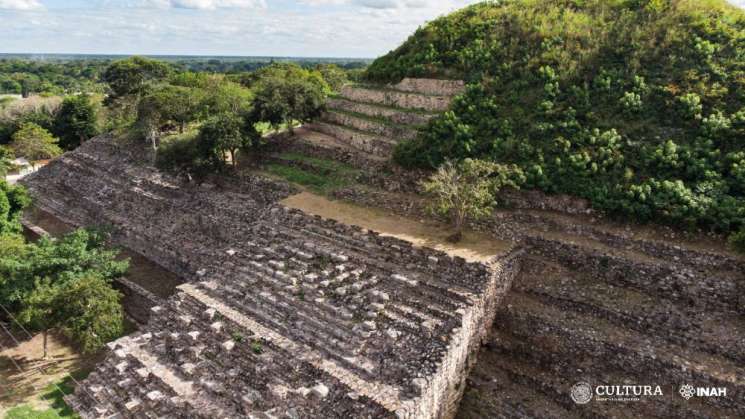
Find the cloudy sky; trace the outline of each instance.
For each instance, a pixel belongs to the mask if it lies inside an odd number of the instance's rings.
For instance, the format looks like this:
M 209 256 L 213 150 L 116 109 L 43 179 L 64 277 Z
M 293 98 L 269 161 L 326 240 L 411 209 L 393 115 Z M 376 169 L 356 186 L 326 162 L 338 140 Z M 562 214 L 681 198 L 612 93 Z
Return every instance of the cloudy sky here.
M 393 49 L 423 22 L 478 0 L 0 0 L 0 53 L 95 53 L 118 54 L 230 55 L 374 57 Z M 744 7 L 745 0 L 729 0 Z

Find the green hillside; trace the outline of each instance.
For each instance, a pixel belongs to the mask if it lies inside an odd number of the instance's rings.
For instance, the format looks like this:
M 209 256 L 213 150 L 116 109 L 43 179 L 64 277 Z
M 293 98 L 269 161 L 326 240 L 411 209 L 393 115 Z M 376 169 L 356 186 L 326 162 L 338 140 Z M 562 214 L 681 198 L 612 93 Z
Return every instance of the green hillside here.
M 366 72 L 370 81 L 393 82 L 407 76 L 420 77 L 462 78 L 471 83 L 468 91 L 454 102 L 451 111 L 432 121 L 417 140 L 400 145 L 395 158 L 405 166 L 433 167 L 450 158 L 476 157 L 521 165 L 530 186 L 554 193 L 568 193 L 590 199 L 596 208 L 640 220 L 652 219 L 728 232 L 745 225 L 745 13 L 721 0 L 505 0 L 480 3 L 436 20 L 419 29 L 401 47 L 375 61 Z

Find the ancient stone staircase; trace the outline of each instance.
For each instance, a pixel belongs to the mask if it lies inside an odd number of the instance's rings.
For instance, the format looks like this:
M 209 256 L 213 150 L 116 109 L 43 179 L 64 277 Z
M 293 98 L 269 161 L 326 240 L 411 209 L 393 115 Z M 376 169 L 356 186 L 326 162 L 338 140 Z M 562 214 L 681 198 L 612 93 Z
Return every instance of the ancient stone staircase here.
M 24 181 L 39 208 L 76 226 L 105 225 L 112 228 L 114 240 L 168 268 L 189 283 L 179 286 L 179 293 L 153 309 L 149 323 L 140 333 L 114 342 L 106 359 L 67 400 L 82 417 L 269 417 L 313 418 L 382 417 L 427 418 L 452 417 L 464 388 L 463 382 L 498 304 L 519 267 L 520 249 L 507 249 L 487 263 L 474 263 L 369 231 L 309 215 L 277 204 L 291 189 L 255 176 L 229 190 L 181 184 L 171 177 L 136 161 L 122 144 L 101 136 L 64 155 Z
M 739 418 L 745 415 L 745 262 L 716 243 L 702 238 L 683 238 L 679 232 L 659 228 L 623 225 L 584 215 L 569 215 L 546 210 L 498 210 L 493 217 L 470 225 L 501 240 L 522 242 L 526 249 L 521 271 L 498 310 L 489 344 L 482 348 L 459 413 L 459 418 L 633 418 L 644 417 Z M 624 402 L 594 400 L 586 405 L 577 405 L 570 397 L 571 388 L 580 381 L 594 385 L 660 385 L 665 396 Z M 334 195 L 359 204 L 385 208 L 410 217 L 424 217 L 423 203 L 400 194 L 353 186 Z M 683 399 L 678 392 L 682 384 L 705 387 L 726 387 L 728 397 Z
M 337 153 L 351 153 L 360 158 L 372 161 L 385 161 L 389 159 L 394 148 L 400 141 L 412 139 L 416 136 L 418 128 L 426 124 L 432 117 L 448 109 L 453 97 L 464 90 L 464 83 L 459 81 L 424 79 L 405 79 L 398 84 L 386 86 L 362 85 L 346 85 L 338 95 L 327 102 L 327 109 L 318 120 L 301 128 L 295 135 L 297 140 L 311 146 L 333 150 Z
M 743 360 L 745 353 L 745 309 L 737 299 L 743 286 L 742 262 L 732 259 L 725 262 L 690 249 L 677 247 L 678 251 L 690 255 L 672 262 L 649 252 L 644 258 L 635 257 L 633 240 L 618 251 L 586 237 L 583 244 L 528 239 L 530 246 L 521 271 L 499 310 L 493 326 L 490 342 L 482 351 L 463 402 L 460 417 L 496 417 L 513 418 L 536 417 L 575 417 L 620 418 L 647 417 L 736 418 L 745 416 L 745 371 Z M 586 405 L 577 405 L 569 396 L 571 387 L 579 381 L 593 385 L 660 385 L 665 395 L 624 402 L 593 401 Z M 727 397 L 685 399 L 677 393 L 682 384 L 727 388 Z

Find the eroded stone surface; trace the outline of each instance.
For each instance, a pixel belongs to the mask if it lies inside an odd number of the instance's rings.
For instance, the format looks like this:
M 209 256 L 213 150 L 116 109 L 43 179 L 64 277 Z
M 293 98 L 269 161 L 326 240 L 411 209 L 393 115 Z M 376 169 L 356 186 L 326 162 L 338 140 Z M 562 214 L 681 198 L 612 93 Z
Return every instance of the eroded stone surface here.
M 220 191 L 215 188 L 186 188 L 171 178 L 138 164 L 110 138 L 99 137 L 55 161 L 25 181 L 40 208 L 77 225 L 110 225 L 117 241 L 153 259 L 188 280 L 171 299 L 152 309 L 149 324 L 141 331 L 111 344 L 112 353 L 68 400 L 83 417 L 100 417 L 117 413 L 130 418 L 147 411 L 156 416 L 219 417 L 410 417 L 423 418 L 452 416 L 463 387 L 464 374 L 517 267 L 515 253 L 504 254 L 488 264 L 474 264 L 401 241 L 315 217 L 274 204 L 289 191 L 269 182 L 253 179 L 239 191 Z

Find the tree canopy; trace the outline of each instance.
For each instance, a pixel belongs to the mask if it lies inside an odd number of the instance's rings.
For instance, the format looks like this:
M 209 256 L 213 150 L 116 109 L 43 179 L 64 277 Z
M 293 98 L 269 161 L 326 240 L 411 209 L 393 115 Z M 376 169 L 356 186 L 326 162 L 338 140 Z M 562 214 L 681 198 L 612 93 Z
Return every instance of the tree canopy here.
M 233 166 L 237 165 L 237 156 L 239 150 L 246 150 L 253 146 L 258 145 L 260 137 L 251 124 L 246 125 L 245 120 L 235 114 L 229 113 L 221 113 L 207 120 L 201 127 L 199 137 L 199 145 L 200 153 L 205 159 L 214 162 L 215 166 L 220 166 L 224 163 L 226 154 L 230 156 Z
M 60 139 L 59 143 L 62 148 L 66 150 L 71 150 L 75 148 L 85 141 L 96 135 L 98 131 L 97 126 L 97 113 L 95 105 L 92 102 L 90 96 L 84 94 L 65 98 L 55 117 L 53 131 Z
M 30 204 L 31 200 L 25 189 L 20 186 L 11 185 L 4 180 L 0 180 L 0 237 L 9 234 L 19 233 L 21 230 L 20 218 L 24 209 Z
M 127 271 L 128 262 L 116 260 L 117 252 L 105 249 L 105 235 L 98 231 L 79 229 L 58 239 L 44 237 L 35 243 L 30 243 L 14 252 L 5 253 L 0 250 L 0 303 L 8 307 L 18 308 L 33 290 L 39 280 L 51 281 L 51 285 L 64 285 L 72 282 L 83 276 L 92 276 L 108 281 L 121 276 Z
M 143 57 L 135 56 L 122 60 L 113 62 L 107 67 L 102 75 L 102 80 L 107 83 L 111 91 L 110 99 L 115 99 L 131 95 L 139 95 L 143 94 L 148 86 L 153 83 L 167 78 L 171 72 L 171 67 L 167 64 L 160 61 L 150 59 Z
M 27 158 L 30 162 L 46 159 L 50 159 L 60 155 L 62 151 L 58 145 L 58 139 L 53 137 L 51 133 L 38 125 L 33 123 L 25 123 L 20 128 L 13 136 L 10 147 L 16 156 Z
M 84 353 L 94 351 L 122 333 L 123 317 L 119 293 L 112 288 L 112 280 L 122 276 L 128 269 L 129 262 L 116 260 L 117 252 L 105 249 L 105 234 L 97 231 L 79 229 L 58 239 L 43 237 L 36 243 L 26 243 L 21 235 L 7 232 L 0 234 L 0 305 L 17 314 L 20 322 L 30 329 L 44 332 L 44 352 L 46 356 L 47 331 L 57 329 L 79 344 Z
M 477 220 L 486 217 L 491 214 L 496 203 L 496 194 L 504 187 L 518 188 L 525 180 L 522 172 L 517 166 L 508 166 L 480 160 L 466 159 L 458 163 L 449 161 L 440 166 L 432 176 L 421 184 L 424 193 L 431 196 L 431 201 L 428 208 L 434 214 L 446 217 L 451 221 L 455 232 L 449 239 L 456 242 L 461 239 L 464 226 L 469 219 Z
M 306 70 L 294 65 L 274 65 L 256 72 L 252 86 L 255 92 L 253 115 L 253 120 L 267 122 L 275 126 L 285 123 L 291 129 L 293 121 L 306 122 L 319 115 L 324 103 L 326 95 L 330 90 L 328 85 L 319 72 Z

